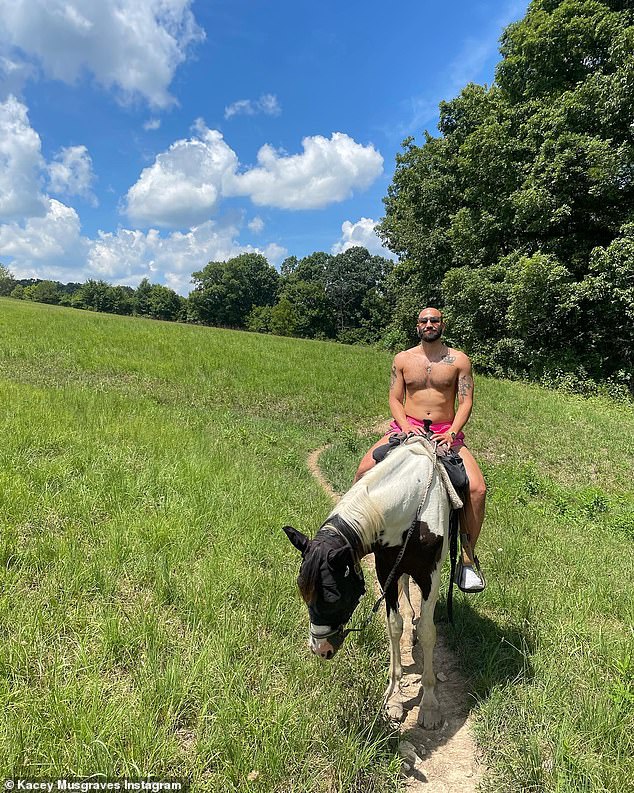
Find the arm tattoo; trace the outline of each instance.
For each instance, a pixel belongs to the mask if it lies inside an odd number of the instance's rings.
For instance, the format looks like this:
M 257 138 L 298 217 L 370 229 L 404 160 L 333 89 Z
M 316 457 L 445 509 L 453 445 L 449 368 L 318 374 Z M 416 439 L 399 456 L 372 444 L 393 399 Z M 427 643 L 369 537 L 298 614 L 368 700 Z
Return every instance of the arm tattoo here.
M 391 369 L 390 382 L 390 390 L 392 390 L 397 378 L 397 370 L 395 365 L 393 364 Z
M 458 395 L 461 400 L 473 389 L 473 378 L 469 375 L 460 375 L 458 382 Z

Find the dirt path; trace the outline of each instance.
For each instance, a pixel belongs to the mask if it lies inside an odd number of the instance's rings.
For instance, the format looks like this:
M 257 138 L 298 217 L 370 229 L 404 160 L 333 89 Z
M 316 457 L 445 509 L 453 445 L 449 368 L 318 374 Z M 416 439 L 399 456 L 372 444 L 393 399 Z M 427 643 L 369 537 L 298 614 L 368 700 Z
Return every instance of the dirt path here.
M 404 789 L 410 793 L 475 793 L 482 778 L 482 768 L 479 763 L 477 748 L 471 734 L 471 724 L 469 715 L 470 701 L 467 682 L 461 673 L 455 658 L 448 648 L 444 634 L 444 626 L 438 626 L 438 636 L 434 656 L 434 666 L 438 679 L 436 691 L 445 719 L 441 730 L 425 730 L 417 726 L 416 720 L 420 698 L 420 664 L 416 664 L 412 656 L 411 633 L 411 620 L 405 605 L 403 612 L 405 626 L 401 643 L 403 666 L 402 696 L 406 717 L 400 728 L 402 737 L 399 750 L 403 759 Z M 340 495 L 334 491 L 319 469 L 319 457 L 329 446 L 324 446 L 312 452 L 307 461 L 310 471 L 333 501 L 337 501 Z M 418 614 L 420 608 L 420 594 L 416 586 L 412 584 L 411 601 Z M 366 557 L 364 563 L 373 571 L 372 557 Z M 413 655 L 418 659 L 417 647 Z

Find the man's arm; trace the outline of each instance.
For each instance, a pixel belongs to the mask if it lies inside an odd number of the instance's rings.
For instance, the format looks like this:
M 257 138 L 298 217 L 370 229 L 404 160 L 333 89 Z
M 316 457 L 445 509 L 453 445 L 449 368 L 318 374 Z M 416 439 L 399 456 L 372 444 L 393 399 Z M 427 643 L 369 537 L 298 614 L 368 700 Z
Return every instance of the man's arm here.
M 456 433 L 460 432 L 466 424 L 471 414 L 473 405 L 474 383 L 472 373 L 472 366 L 468 357 L 464 354 L 461 358 L 458 368 L 459 372 L 457 387 L 457 397 L 458 405 L 455 417 L 449 431 Z
M 404 406 L 405 392 L 405 381 L 403 371 L 403 362 L 402 353 L 398 353 L 394 359 L 392 365 L 390 377 L 389 404 L 392 416 L 403 432 L 409 433 L 415 430 L 407 420 Z

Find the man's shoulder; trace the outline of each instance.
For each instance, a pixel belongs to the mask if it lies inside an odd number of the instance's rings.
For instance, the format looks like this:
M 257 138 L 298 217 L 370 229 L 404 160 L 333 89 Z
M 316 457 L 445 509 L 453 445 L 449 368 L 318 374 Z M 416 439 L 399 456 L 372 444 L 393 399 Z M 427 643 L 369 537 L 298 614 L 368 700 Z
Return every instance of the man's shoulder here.
M 471 362 L 467 354 L 460 350 L 454 348 L 448 347 L 448 355 L 452 357 L 455 364 L 461 367 L 467 366 L 471 366 Z
M 422 353 L 420 346 L 416 345 L 417 346 L 412 347 L 397 353 L 394 360 L 397 362 L 405 362 L 413 357 L 419 357 Z

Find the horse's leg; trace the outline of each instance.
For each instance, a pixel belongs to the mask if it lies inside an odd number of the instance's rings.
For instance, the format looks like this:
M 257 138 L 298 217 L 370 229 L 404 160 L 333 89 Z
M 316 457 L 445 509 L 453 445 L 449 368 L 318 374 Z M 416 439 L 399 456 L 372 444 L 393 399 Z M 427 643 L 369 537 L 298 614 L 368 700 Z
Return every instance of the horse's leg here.
M 408 605 L 410 613 L 411 629 L 410 644 L 413 646 L 416 642 L 417 638 L 416 631 L 416 613 L 411 601 L 410 592 L 410 576 L 407 574 L 403 574 L 399 580 L 399 602 L 402 603 L 404 599 Z
M 441 725 L 442 719 L 439 703 L 435 695 L 435 686 L 436 680 L 433 667 L 433 654 L 436 641 L 436 628 L 434 622 L 434 609 L 438 597 L 441 571 L 439 565 L 431 575 L 431 588 L 428 598 L 421 600 L 421 614 L 417 628 L 418 638 L 423 652 L 423 669 L 422 676 L 423 694 L 419 710 L 418 725 L 426 729 L 436 729 Z
M 401 698 L 400 684 L 402 677 L 402 666 L 400 648 L 400 643 L 403 627 L 403 619 L 398 610 L 398 603 L 392 604 L 387 603 L 386 607 L 387 613 L 387 626 L 390 645 L 390 665 L 389 680 L 384 701 L 387 714 L 389 719 L 395 721 L 403 721 L 403 704 Z

